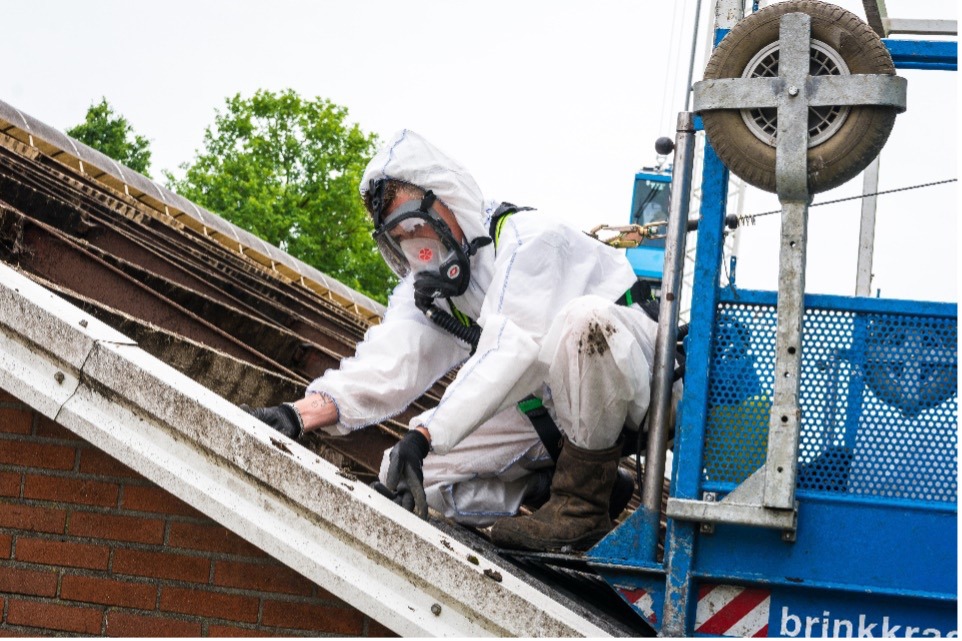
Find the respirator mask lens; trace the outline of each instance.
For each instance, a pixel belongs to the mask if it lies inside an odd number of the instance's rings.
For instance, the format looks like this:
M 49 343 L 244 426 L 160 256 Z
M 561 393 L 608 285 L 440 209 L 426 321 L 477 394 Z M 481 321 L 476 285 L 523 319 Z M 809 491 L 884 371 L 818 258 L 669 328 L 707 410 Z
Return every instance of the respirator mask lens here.
M 401 248 L 391 241 L 390 237 L 375 236 L 376 243 L 381 254 L 388 266 L 394 274 L 403 279 L 410 271 L 410 267 L 406 256 Z

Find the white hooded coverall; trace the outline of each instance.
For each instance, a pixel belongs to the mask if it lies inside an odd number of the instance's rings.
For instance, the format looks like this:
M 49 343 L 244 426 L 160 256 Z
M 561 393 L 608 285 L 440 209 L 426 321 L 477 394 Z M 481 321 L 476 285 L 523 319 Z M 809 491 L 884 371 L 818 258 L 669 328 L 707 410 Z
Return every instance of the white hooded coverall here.
M 453 520 L 481 527 L 501 517 L 515 514 L 535 477 L 530 472 L 553 464 L 528 418 L 516 408 L 516 403 L 531 393 L 539 395 L 561 431 L 576 445 L 587 449 L 610 448 L 626 424 L 637 429 L 647 410 L 656 325 L 638 306 L 624 307 L 614 303 L 637 279 L 623 253 L 537 211 L 512 213 L 503 226 L 497 245 L 482 246 L 471 259 L 468 291 L 452 300 L 459 311 L 476 320 L 483 329 L 476 352 L 428 319 L 414 304 L 413 279 L 408 275 L 391 294 L 383 321 L 369 330 L 353 355 L 309 385 L 307 393 L 322 393 L 333 399 L 340 413 L 334 429 L 345 434 L 401 413 L 443 375 L 461 365 L 437 407 L 412 418 L 411 426 L 424 425 L 431 434 L 432 451 L 424 461 L 425 488 L 429 505 Z M 465 169 L 414 132 L 405 129 L 394 136 L 370 162 L 360 183 L 363 195 L 372 179 L 396 179 L 432 191 L 454 214 L 467 240 L 488 235 L 490 218 L 498 203 L 484 201 L 480 189 Z M 383 483 L 387 467 L 386 454 L 380 471 Z

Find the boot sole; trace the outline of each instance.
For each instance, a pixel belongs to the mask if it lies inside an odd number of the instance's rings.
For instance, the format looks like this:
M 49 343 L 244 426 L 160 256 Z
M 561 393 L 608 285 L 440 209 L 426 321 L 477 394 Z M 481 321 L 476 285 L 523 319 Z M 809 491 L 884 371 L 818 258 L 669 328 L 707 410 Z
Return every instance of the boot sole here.
M 534 540 L 515 540 L 511 537 L 504 537 L 508 540 L 497 541 L 493 537 L 493 542 L 501 548 L 539 552 L 561 552 L 567 550 L 586 551 L 599 542 L 610 530 L 592 532 L 573 540 L 542 539 Z

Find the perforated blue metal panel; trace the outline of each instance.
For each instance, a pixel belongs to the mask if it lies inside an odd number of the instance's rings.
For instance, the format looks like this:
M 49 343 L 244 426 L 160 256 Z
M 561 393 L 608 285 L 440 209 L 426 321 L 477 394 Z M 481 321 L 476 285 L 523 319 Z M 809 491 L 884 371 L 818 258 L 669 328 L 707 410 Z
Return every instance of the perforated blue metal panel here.
M 913 314 L 884 302 L 836 297 L 814 297 L 824 303 L 818 307 L 807 304 L 803 324 L 802 377 L 800 389 L 801 425 L 797 490 L 807 491 L 948 503 L 957 502 L 957 318 L 939 313 Z M 774 297 L 761 292 L 739 293 L 737 301 L 724 296 L 718 307 L 711 353 L 704 465 L 705 489 L 727 490 L 744 480 L 765 461 L 768 417 L 774 380 L 776 310 Z

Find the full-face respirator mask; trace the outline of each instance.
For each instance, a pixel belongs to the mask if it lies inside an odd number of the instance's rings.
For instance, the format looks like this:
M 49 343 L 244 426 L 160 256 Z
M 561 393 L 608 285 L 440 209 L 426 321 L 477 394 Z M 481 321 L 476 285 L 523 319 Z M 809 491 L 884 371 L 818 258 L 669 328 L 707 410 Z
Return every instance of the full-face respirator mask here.
M 382 180 L 370 186 L 373 191 L 372 204 L 375 229 L 373 237 L 385 261 L 395 274 L 401 278 L 413 273 L 416 298 L 419 307 L 430 305 L 433 299 L 462 295 L 466 291 L 470 280 L 470 257 L 478 248 L 491 240 L 486 238 L 474 243 L 458 242 L 449 227 L 434 208 L 437 198 L 429 189 L 421 199 L 408 201 L 385 217 L 383 211 L 389 203 L 383 203 L 382 193 L 384 185 Z

